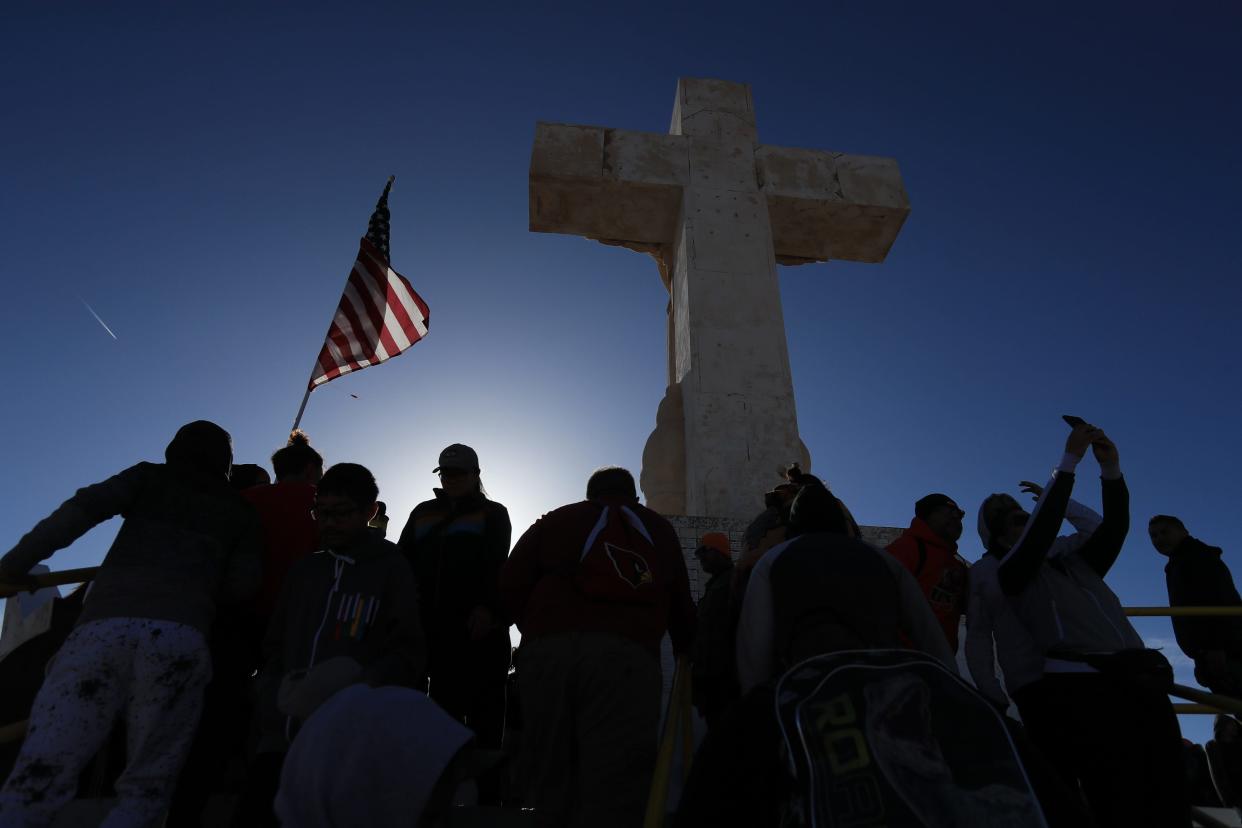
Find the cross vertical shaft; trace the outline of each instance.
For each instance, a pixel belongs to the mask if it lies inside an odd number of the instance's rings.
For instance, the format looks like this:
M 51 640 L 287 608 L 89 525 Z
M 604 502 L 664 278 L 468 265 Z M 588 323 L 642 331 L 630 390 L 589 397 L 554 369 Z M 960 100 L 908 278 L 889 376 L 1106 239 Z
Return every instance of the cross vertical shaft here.
M 718 80 L 680 79 L 669 134 L 539 122 L 530 167 L 530 230 L 575 234 L 654 255 L 670 294 L 667 342 L 669 385 L 657 412 L 657 424 L 644 449 L 641 484 L 649 506 L 665 514 L 742 518 L 753 516 L 783 465 L 798 460 L 809 471 L 809 458 L 799 436 L 776 266 L 841 259 L 878 263 L 886 257 L 910 208 L 893 159 L 759 145 L 750 86 Z

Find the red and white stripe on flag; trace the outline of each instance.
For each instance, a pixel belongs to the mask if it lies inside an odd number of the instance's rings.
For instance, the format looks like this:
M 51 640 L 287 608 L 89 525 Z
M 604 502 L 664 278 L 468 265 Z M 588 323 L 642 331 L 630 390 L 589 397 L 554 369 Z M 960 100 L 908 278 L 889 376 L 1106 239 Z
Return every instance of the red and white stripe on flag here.
M 358 255 L 318 359 L 316 370 L 309 383 L 311 389 L 349 372 L 382 362 L 398 355 L 419 341 L 428 331 L 429 309 L 407 280 L 392 269 L 377 248 L 367 239 L 363 237 Z

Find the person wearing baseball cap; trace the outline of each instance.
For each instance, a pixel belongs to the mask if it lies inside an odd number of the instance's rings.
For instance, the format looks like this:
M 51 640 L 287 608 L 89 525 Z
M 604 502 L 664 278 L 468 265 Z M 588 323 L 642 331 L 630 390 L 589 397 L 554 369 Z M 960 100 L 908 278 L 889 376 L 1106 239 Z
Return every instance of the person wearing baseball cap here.
M 498 597 L 499 572 L 510 550 L 511 524 L 506 507 L 488 498 L 481 481 L 478 455 L 472 447 L 456 442 L 441 451 L 433 473 L 439 475 L 440 486 L 434 489 L 434 498 L 416 505 L 397 541 L 414 570 L 419 589 L 423 624 L 428 644 L 428 695 L 452 716 L 474 730 L 477 745 L 483 749 L 500 749 L 503 734 L 506 686 L 511 648 Z M 489 775 L 479 779 L 480 804 L 499 804 L 499 776 Z
M 957 651 L 959 625 L 966 608 L 969 563 L 957 553 L 957 541 L 962 533 L 964 512 L 952 498 L 945 494 L 933 493 L 920 498 L 914 505 L 915 514 L 910 526 L 886 549 L 914 576 L 941 625 L 951 649 Z

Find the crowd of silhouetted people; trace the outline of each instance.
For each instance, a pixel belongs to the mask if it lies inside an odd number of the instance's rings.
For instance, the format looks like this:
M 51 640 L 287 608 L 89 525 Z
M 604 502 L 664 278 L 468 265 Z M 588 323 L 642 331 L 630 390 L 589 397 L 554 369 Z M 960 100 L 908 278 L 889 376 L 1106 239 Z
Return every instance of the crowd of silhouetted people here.
M 681 540 L 669 520 L 640 504 L 631 473 L 612 466 L 590 475 L 583 500 L 544 513 L 513 545 L 509 512 L 486 494 L 475 450 L 457 443 L 439 453 L 434 497 L 416 505 L 393 542 L 378 484 L 367 467 L 346 461 L 329 466 L 301 431 L 271 457 L 274 482 L 261 465 L 234 464 L 230 435 L 215 423 L 195 421 L 178 430 L 160 463 L 142 462 L 76 493 L 0 557 L 0 584 L 36 588 L 30 569 L 114 515 L 124 521 L 93 582 L 57 603 L 50 630 L 13 651 L 0 670 L 30 720 L 0 795 L 0 827 L 48 825 L 86 786 L 84 770 L 111 752 L 109 826 L 201 825 L 210 810 L 214 824 L 312 826 L 450 826 L 463 802 L 545 826 L 640 827 L 653 811 L 677 826 L 914 825 L 1189 826 L 1191 804 L 1242 807 L 1242 725 L 1219 714 L 1207 749 L 1183 741 L 1169 696 L 1174 672 L 1161 652 L 1146 647 L 1106 580 L 1130 529 L 1129 493 L 1113 440 L 1087 422 L 1073 425 L 1050 481 L 1020 483 L 1032 507 L 1003 492 L 985 498 L 976 515 L 983 555 L 971 565 L 957 552 L 966 512 L 946 493 L 919 498 L 909 527 L 884 550 L 868 542 L 845 504 L 819 478 L 790 465 L 743 534 L 706 533 L 693 553 L 707 580 L 696 606 Z M 1147 525 L 1153 547 L 1164 557 L 1171 606 L 1242 606 L 1220 551 L 1192 537 L 1178 517 L 1157 514 Z M 1174 631 L 1201 684 L 1223 696 L 1242 697 L 1242 617 L 1176 617 Z M 675 713 L 663 700 L 662 645 L 687 666 L 700 737 L 675 797 L 649 805 L 655 776 L 674 774 L 657 749 Z M 1100 513 L 1070 497 L 1087 458 L 1099 469 Z

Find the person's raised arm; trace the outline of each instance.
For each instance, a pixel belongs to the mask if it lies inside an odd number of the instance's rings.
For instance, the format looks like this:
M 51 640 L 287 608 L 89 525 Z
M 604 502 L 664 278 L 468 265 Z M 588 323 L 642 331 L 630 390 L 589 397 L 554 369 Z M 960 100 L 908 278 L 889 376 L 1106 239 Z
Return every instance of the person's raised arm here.
M 1076 533 L 1067 539 L 1071 551 L 1086 541 L 1102 521 L 1102 517 L 1095 511 L 1089 507 L 1071 498 L 1068 502 L 1064 519 L 1074 527 Z M 1029 481 L 1023 481 L 1019 484 L 1023 492 L 1032 494 L 1037 501 L 1042 492 L 1044 487 Z
M 1097 430 L 1085 423 L 1074 427 L 1066 441 L 1065 452 L 1050 484 L 1040 497 L 1019 538 L 1001 560 L 997 577 L 1005 595 L 1016 595 L 1026 588 L 1035 577 L 1043 563 L 1064 519 L 1074 480 L 1074 469 L 1081 459 Z
M 1103 514 L 1100 524 L 1077 552 L 1101 578 L 1105 576 L 1118 557 L 1129 529 L 1130 520 L 1129 503 L 1129 492 L 1121 473 L 1117 448 L 1103 432 L 1099 432 L 1092 444 L 1092 449 L 1101 469 L 1102 508 Z
M 0 560 L 0 573 L 18 576 L 24 575 L 37 563 L 48 558 L 55 552 L 69 545 L 96 525 L 126 511 L 141 490 L 153 466 L 147 463 L 139 463 L 104 481 L 80 489 L 52 513 L 37 524 Z

